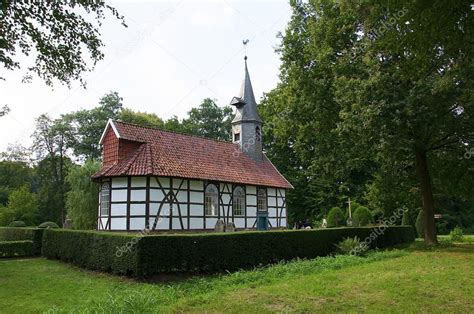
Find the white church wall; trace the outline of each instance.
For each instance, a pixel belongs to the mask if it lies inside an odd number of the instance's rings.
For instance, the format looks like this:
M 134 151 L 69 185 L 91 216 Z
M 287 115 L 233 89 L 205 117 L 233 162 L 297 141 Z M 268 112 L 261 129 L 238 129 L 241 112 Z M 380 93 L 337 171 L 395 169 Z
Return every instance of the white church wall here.
M 150 177 L 148 181 L 146 177 L 111 178 L 110 216 L 99 217 L 99 228 L 110 230 L 142 230 L 145 226 L 145 222 L 148 217 L 151 228 L 161 205 L 160 220 L 157 226 L 156 230 L 170 230 L 169 218 L 171 214 L 172 230 L 182 230 L 181 223 L 179 217 L 182 218 L 184 230 L 195 229 L 205 229 L 210 230 L 214 228 L 218 218 L 233 221 L 237 229 L 249 229 L 254 228 L 257 214 L 257 187 L 252 185 L 244 186 L 246 197 L 244 216 L 232 216 L 232 192 L 236 185 L 222 182 L 216 183 L 219 188 L 219 216 L 205 217 L 204 206 L 204 192 L 205 182 L 198 180 L 190 180 L 178 178 L 158 177 Z M 286 227 L 287 222 L 286 215 L 285 189 L 267 188 L 267 207 L 269 220 L 273 228 Z M 177 197 L 172 199 L 172 207 L 168 201 L 164 202 L 166 196 L 171 190 Z

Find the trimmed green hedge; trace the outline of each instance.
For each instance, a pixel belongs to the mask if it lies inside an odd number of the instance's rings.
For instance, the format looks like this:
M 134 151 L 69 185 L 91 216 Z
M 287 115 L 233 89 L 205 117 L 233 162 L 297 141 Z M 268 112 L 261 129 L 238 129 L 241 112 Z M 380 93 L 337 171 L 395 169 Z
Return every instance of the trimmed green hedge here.
M 0 242 L 0 257 L 17 257 L 32 256 L 36 254 L 37 252 L 34 242 L 30 240 L 25 240 L 21 241 L 4 241 Z
M 78 231 L 62 229 L 44 229 L 42 253 L 45 257 L 52 259 L 57 259 L 90 269 L 128 275 L 137 274 L 137 260 L 136 245 L 129 245 L 131 251 L 122 252 L 118 248 L 126 247 L 128 243 L 132 243 L 139 239 L 133 234 L 123 234 L 92 231 Z
M 140 276 L 154 275 L 163 272 L 210 272 L 248 268 L 296 258 L 312 258 L 333 253 L 336 249 L 336 244 L 344 238 L 358 236 L 361 240 L 370 239 L 370 247 L 382 248 L 413 241 L 415 237 L 413 228 L 409 226 L 390 226 L 382 234 L 377 227 L 345 228 L 310 230 L 255 232 L 215 233 L 138 236 L 127 234 L 47 229 L 43 241 L 43 255 L 48 258 L 58 259 L 91 269 L 129 275 Z
M 35 251 L 34 255 L 39 255 L 41 252 L 42 240 L 44 229 L 32 228 L 26 228 L 4 227 L 0 227 L 0 241 L 20 241 L 29 240 L 34 243 Z

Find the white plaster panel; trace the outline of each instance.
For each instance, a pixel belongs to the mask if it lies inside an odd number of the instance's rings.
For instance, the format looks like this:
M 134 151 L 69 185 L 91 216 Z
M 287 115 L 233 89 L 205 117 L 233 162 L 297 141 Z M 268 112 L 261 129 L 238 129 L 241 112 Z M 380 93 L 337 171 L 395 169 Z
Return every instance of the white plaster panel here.
M 172 215 L 175 217 L 179 217 L 179 213 L 180 213 L 179 209 L 181 210 L 181 215 L 183 216 L 187 216 L 187 205 L 185 204 L 179 204 L 180 207 L 178 208 L 178 204 L 173 204 L 173 208 Z
M 130 204 L 130 215 L 145 215 L 146 209 L 146 204 Z
M 192 218 L 191 216 L 190 221 L 190 229 L 203 229 L 203 218 Z
M 281 212 L 281 216 L 284 217 L 286 217 L 286 208 L 283 208 Z
M 276 217 L 277 211 L 277 209 L 275 208 L 268 208 L 268 216 L 271 217 Z
M 284 189 L 279 189 L 279 193 L 280 191 L 279 196 L 281 192 L 281 196 L 285 197 L 286 193 L 286 190 Z
M 247 187 L 246 185 L 246 193 L 249 194 L 256 194 L 256 186 L 252 186 L 248 185 Z
M 286 218 L 282 218 L 281 221 L 281 227 L 285 227 L 286 228 L 287 227 L 287 223 Z
M 116 178 L 112 178 L 112 188 L 126 188 L 128 184 L 128 178 L 126 177 L 118 177 Z
M 187 202 L 187 191 L 179 191 L 177 195 L 178 202 Z
M 158 185 L 156 177 L 150 177 L 150 187 L 159 187 L 159 185 Z
M 167 217 L 160 217 L 157 223 L 156 228 L 158 230 L 164 230 L 169 229 L 169 218 Z
M 274 228 L 277 227 L 277 219 L 275 218 L 269 218 L 270 225 Z
M 239 229 L 245 228 L 245 218 L 236 218 L 234 219 L 234 223 L 236 227 L 237 228 L 241 228 Z
M 146 177 L 132 177 L 131 180 L 131 187 L 146 187 Z
M 217 218 L 206 218 L 206 229 L 214 229 L 215 226 L 217 222 Z
M 190 194 L 190 201 L 193 202 L 202 203 L 204 199 L 204 193 L 200 192 L 195 192 L 191 191 Z
M 279 197 L 277 201 L 278 201 L 278 206 L 281 207 L 283 206 L 284 200 L 283 198 Z
M 111 230 L 126 230 L 126 218 L 111 218 Z
M 160 204 L 158 203 L 150 203 L 149 212 L 150 217 L 155 216 L 158 212 L 158 211 Z
M 123 189 L 125 190 L 111 190 L 111 198 L 112 202 L 116 202 L 127 201 L 127 190 Z
M 141 218 L 130 218 L 130 229 L 133 230 L 141 230 L 145 229 L 145 218 L 143 217 Z
M 150 192 L 150 201 L 156 201 L 161 202 L 164 198 L 165 196 L 161 190 L 153 189 L 151 189 Z
M 276 206 L 276 198 L 274 197 L 268 197 L 268 206 Z
M 229 204 L 231 198 L 230 194 L 222 194 L 222 196 L 221 197 L 224 204 Z
M 125 216 L 127 211 L 127 204 L 111 204 L 111 215 L 114 216 Z
M 190 216 L 203 216 L 204 214 L 204 210 L 203 205 L 199 205 L 191 204 L 190 207 Z
M 202 192 L 203 188 L 203 181 L 191 180 L 190 181 L 190 189 L 197 190 L 201 190 Z
M 247 218 L 247 228 L 251 228 L 254 227 L 254 228 L 257 226 L 252 226 L 255 224 L 256 220 L 256 218 Z
M 225 183 L 221 183 L 220 186 L 220 192 L 223 192 L 228 193 L 229 191 L 232 192 L 232 188 L 231 184 Z
M 179 218 L 171 218 L 173 219 L 172 224 L 172 229 L 177 230 L 184 230 L 181 228 L 181 224 Z M 182 219 L 183 225 L 185 231 L 187 228 L 187 218 L 182 217 L 184 218 Z
M 159 181 L 162 187 L 165 188 L 169 188 L 170 186 L 170 178 L 166 177 L 159 177 Z
M 267 191 L 268 195 L 271 196 L 276 196 L 276 189 L 274 188 L 268 188 Z
M 186 189 L 187 187 L 187 185 L 185 181 L 184 183 L 183 180 L 185 179 L 173 178 L 173 187 L 174 189 L 178 189 L 180 186 L 183 181 L 183 184 L 181 187 L 181 189 Z
M 247 216 L 256 216 L 256 211 L 257 213 L 256 207 L 247 207 Z
M 104 230 L 107 224 L 107 220 L 109 219 L 105 218 L 101 218 L 102 224 L 102 230 Z
M 146 190 L 131 190 L 131 200 L 132 202 L 137 201 L 146 201 Z
M 252 205 L 256 206 L 257 204 L 257 197 L 253 195 L 247 195 L 247 205 Z

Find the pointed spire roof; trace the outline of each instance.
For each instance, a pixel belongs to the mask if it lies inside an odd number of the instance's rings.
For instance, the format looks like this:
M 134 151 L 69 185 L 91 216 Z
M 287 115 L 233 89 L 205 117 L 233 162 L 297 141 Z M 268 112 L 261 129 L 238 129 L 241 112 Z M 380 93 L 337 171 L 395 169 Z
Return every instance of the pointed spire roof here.
M 257 109 L 257 104 L 254 95 L 249 73 L 247 65 L 247 56 L 245 56 L 245 75 L 242 83 L 239 97 L 234 97 L 231 102 L 231 104 L 237 107 L 236 115 L 232 122 L 249 121 L 254 121 L 261 122 Z

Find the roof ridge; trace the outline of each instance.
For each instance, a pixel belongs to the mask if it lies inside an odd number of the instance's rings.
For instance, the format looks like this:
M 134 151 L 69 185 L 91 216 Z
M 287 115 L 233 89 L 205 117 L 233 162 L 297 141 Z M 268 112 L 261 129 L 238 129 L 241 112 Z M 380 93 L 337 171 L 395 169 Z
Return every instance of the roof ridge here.
M 116 122 L 141 128 L 149 129 L 164 132 L 181 135 L 186 136 L 208 140 L 217 142 L 222 143 L 228 143 L 233 144 L 233 142 L 225 140 L 221 140 L 207 137 L 199 135 L 191 134 L 183 132 L 168 130 L 161 128 L 157 127 L 145 126 L 134 123 L 126 122 L 118 120 L 113 120 L 111 121 Z

